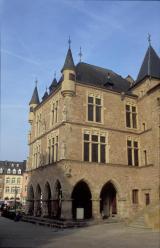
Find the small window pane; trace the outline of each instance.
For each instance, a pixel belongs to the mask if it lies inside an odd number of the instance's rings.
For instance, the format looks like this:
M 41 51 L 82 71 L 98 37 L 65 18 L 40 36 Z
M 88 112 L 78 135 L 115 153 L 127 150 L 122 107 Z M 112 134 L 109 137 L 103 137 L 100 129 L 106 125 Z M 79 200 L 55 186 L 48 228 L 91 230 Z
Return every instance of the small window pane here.
M 105 137 L 104 136 L 100 136 L 100 141 L 101 143 L 105 143 Z
M 134 204 L 138 204 L 138 190 L 136 189 L 134 190 L 132 190 L 132 203 Z
M 131 118 L 130 112 L 126 112 L 126 125 L 127 127 L 131 127 L 131 123 L 130 116 Z
M 105 159 L 105 155 L 106 151 L 105 153 L 106 148 L 105 150 L 105 145 L 102 145 L 101 143 L 101 160 L 100 158 L 101 163 L 105 163 L 106 162 Z
M 134 141 L 134 147 L 138 147 L 138 142 L 136 141 Z
M 132 125 L 133 123 L 133 128 L 137 128 L 137 114 L 136 113 L 132 113 L 132 123 L 133 121 Z
M 96 106 L 96 122 L 101 122 L 101 106 Z
M 84 161 L 89 161 L 89 143 L 84 143 Z
M 97 105 L 101 105 L 101 99 L 97 98 L 96 99 L 96 103 Z
M 88 99 L 88 103 L 93 103 L 93 97 L 90 97 L 89 95 Z
M 128 148 L 128 165 L 132 165 L 132 149 L 130 148 Z
M 127 146 L 130 146 L 131 148 L 131 140 L 127 140 Z
M 136 112 L 136 107 L 132 106 L 132 112 Z
M 89 121 L 93 121 L 93 105 L 88 105 L 88 119 Z
M 126 105 L 126 110 L 129 111 L 130 111 L 130 105 Z
M 96 135 L 92 135 L 92 141 L 98 142 L 98 136 Z
M 84 134 L 84 140 L 90 141 L 89 140 L 89 134 Z
M 134 160 L 135 166 L 138 166 L 139 164 L 138 153 L 138 149 L 134 149 Z
M 94 144 L 93 142 L 92 147 L 92 161 L 94 162 L 98 162 L 98 144 Z

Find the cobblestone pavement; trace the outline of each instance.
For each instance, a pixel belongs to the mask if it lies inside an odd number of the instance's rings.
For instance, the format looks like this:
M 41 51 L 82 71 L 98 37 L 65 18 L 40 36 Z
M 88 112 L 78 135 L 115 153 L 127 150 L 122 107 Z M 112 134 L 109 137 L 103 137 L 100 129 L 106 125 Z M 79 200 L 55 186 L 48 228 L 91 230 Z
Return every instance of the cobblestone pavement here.
M 160 248 L 160 236 L 158 232 L 154 232 L 150 231 L 129 229 L 121 224 L 105 224 L 92 226 L 85 228 L 61 230 L 57 230 L 52 228 L 21 222 L 15 222 L 6 218 L 0 217 L 0 247 L 5 248 L 17 248 L 21 247 L 26 248 L 83 248 L 141 248 Z

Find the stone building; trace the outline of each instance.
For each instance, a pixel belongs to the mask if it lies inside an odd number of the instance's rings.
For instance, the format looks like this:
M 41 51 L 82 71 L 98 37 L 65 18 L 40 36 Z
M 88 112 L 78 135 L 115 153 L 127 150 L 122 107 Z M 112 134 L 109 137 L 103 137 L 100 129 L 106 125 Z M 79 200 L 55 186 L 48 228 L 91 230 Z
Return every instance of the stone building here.
M 46 91 L 40 102 L 36 85 L 30 103 L 29 120 L 31 127 L 29 134 L 29 157 L 27 163 L 27 170 L 29 174 L 27 213 L 31 215 L 66 219 L 77 218 L 106 218 L 110 217 L 129 218 L 148 205 L 158 201 L 160 193 L 159 181 L 160 169 L 160 159 L 159 154 L 160 146 L 160 58 L 150 44 L 135 82 L 130 76 L 124 78 L 111 70 L 82 62 L 75 65 L 70 46 L 67 53 L 60 80 L 54 79 L 49 88 L 49 92 Z
M 24 172 L 26 168 L 26 161 L 21 162 L 9 161 L 0 161 L 0 178 L 2 178 L 3 177 L 1 186 L 0 187 L 2 187 L 1 194 L 1 200 L 14 200 L 16 196 L 16 199 L 23 203 L 24 199 L 22 199 L 23 177 Z

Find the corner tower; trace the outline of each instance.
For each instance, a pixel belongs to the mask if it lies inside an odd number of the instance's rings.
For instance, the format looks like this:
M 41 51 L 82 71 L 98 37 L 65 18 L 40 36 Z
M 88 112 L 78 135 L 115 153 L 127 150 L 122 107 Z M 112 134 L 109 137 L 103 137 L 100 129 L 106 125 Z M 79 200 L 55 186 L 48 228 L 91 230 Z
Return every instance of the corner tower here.
M 76 78 L 75 67 L 74 63 L 70 46 L 70 44 L 71 42 L 69 38 L 69 48 L 66 57 L 64 65 L 61 71 L 62 73 L 62 88 L 61 92 L 63 96 L 70 95 L 68 96 L 73 96 L 75 93 L 75 82 Z
M 37 86 L 37 82 L 36 80 L 36 85 L 34 89 L 32 97 L 29 103 L 30 110 L 29 111 L 29 118 L 28 120 L 30 124 L 32 124 L 34 116 L 34 108 L 40 103 L 39 98 Z

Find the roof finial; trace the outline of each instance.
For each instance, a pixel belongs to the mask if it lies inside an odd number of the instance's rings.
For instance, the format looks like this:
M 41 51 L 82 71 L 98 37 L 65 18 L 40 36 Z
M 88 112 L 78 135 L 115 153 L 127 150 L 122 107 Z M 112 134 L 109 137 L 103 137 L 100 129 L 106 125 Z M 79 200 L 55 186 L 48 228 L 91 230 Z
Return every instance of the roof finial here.
M 78 55 L 79 55 L 80 61 L 81 62 L 82 57 L 83 53 L 82 55 L 81 45 L 80 47 L 80 51 Z
M 38 81 L 36 77 L 35 81 L 35 85 L 37 88 Z
M 69 35 L 68 45 L 69 43 L 69 50 L 71 45 L 71 40 Z
M 149 47 L 151 44 L 151 36 L 148 32 L 148 37 Z

